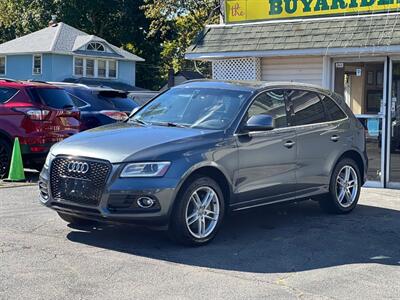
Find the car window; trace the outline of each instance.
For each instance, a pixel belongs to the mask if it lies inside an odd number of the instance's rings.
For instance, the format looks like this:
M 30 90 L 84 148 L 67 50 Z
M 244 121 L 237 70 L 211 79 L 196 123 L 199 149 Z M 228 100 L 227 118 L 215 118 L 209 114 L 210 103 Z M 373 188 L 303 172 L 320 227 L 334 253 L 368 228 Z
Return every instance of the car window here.
M 4 103 L 11 99 L 18 91 L 18 89 L 8 88 L 0 88 L 0 103 Z
M 116 91 L 102 91 L 96 94 L 97 98 L 101 100 L 104 100 L 112 104 L 117 110 L 122 111 L 130 112 L 131 111 L 135 108 L 139 106 L 135 101 L 127 96 L 127 93 L 120 92 Z
M 88 103 L 87 103 L 79 98 L 71 94 L 69 94 L 69 95 L 74 103 L 74 104 L 76 107 L 81 108 L 88 106 Z
M 246 121 L 253 116 L 263 114 L 272 116 L 274 120 L 274 124 L 275 128 L 287 127 L 288 125 L 284 91 L 282 90 L 273 90 L 260 94 L 254 101 L 247 112 Z
M 62 89 L 50 88 L 32 88 L 30 91 L 36 102 L 41 102 L 49 107 L 57 109 L 63 109 L 68 108 L 75 107 L 74 103 L 69 95 L 66 91 Z
M 327 96 L 323 95 L 320 95 L 328 115 L 329 116 L 331 121 L 341 120 L 346 118 L 346 116 L 345 114 L 339 106 L 331 99 Z
M 293 113 L 294 113 L 292 117 L 293 125 L 299 126 L 300 125 L 306 125 L 326 122 L 328 119 L 325 114 L 324 108 L 322 103 L 319 97 L 316 93 L 307 91 L 299 90 L 290 90 L 288 93 L 288 98 L 291 102 L 293 106 Z

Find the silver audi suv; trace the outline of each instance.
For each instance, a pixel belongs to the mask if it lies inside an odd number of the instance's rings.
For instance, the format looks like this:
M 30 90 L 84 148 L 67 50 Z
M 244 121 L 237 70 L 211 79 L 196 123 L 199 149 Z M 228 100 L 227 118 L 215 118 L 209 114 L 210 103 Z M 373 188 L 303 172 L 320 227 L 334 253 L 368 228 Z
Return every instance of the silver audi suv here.
M 51 149 L 40 177 L 41 203 L 56 211 L 68 223 L 87 224 L 102 222 L 131 223 L 165 227 L 174 239 L 184 244 L 201 245 L 213 240 L 227 213 L 281 202 L 313 199 L 319 202 L 323 210 L 341 214 L 351 212 L 357 204 L 367 169 L 364 128 L 339 96 L 331 92 L 314 86 L 291 83 L 250 83 L 211 81 L 193 81 L 168 90 L 134 112 L 126 122 L 104 126 L 78 134 L 57 144 Z

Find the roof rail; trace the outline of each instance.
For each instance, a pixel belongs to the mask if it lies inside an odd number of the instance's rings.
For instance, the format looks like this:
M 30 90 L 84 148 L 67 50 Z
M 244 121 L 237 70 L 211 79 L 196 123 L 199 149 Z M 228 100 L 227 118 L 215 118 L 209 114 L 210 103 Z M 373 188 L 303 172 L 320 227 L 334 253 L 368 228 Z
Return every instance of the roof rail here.
M 49 84 L 49 82 L 38 80 L 34 80 L 30 79 L 26 81 L 29 82 L 38 83 Z
M 20 81 L 8 78 L 0 78 L 0 81 L 11 82 L 15 82 L 16 83 L 20 82 Z

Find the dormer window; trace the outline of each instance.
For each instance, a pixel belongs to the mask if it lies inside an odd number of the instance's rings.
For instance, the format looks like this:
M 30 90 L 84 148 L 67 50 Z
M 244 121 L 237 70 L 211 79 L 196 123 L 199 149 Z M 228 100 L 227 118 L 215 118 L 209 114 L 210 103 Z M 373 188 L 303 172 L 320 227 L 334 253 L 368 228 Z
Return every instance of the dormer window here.
M 92 42 L 87 45 L 86 50 L 91 51 L 105 52 L 105 48 L 103 44 L 96 42 Z

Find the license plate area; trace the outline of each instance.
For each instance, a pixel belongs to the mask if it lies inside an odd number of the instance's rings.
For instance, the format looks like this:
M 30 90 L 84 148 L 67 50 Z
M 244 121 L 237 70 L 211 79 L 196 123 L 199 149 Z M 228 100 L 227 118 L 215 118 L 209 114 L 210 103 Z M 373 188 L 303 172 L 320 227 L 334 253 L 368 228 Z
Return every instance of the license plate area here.
M 65 198 L 74 197 L 81 198 L 96 199 L 96 195 L 92 195 L 93 187 L 91 180 L 64 176 L 62 176 L 60 180 L 60 185 L 61 187 L 60 192 L 66 196 Z

